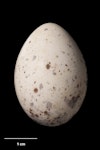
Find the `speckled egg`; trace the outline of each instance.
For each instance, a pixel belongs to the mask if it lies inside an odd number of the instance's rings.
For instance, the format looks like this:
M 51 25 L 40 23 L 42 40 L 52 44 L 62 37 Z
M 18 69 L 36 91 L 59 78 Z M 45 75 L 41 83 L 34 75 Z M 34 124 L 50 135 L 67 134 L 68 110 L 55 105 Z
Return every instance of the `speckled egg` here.
M 85 97 L 87 88 L 87 71 L 84 59 L 77 45 L 73 39 L 67 31 L 66 31 L 60 26 L 54 23 L 45 23 L 32 32 L 32 33 L 28 38 L 24 44 L 18 56 L 16 63 L 14 75 L 14 81 L 15 89 L 19 102 L 23 109 L 30 118 L 38 123 L 42 125 L 49 126 L 58 126 L 68 122 L 73 116 L 77 113 L 81 106 Z

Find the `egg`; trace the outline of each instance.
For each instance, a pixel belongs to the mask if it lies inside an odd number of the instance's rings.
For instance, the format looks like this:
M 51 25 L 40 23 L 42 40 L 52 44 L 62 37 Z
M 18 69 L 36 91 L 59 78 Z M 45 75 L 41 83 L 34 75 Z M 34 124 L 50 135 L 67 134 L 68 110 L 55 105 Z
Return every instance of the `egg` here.
M 14 73 L 14 82 L 16 94 L 20 104 L 25 113 L 34 121 L 41 125 L 48 126 L 59 126 L 68 122 L 79 110 L 82 104 L 86 94 L 87 88 L 87 70 L 85 61 L 81 52 L 79 48 L 74 40 L 67 31 L 60 26 L 54 23 L 46 23 L 41 25 L 32 32 L 25 42 L 20 51 L 16 63 Z

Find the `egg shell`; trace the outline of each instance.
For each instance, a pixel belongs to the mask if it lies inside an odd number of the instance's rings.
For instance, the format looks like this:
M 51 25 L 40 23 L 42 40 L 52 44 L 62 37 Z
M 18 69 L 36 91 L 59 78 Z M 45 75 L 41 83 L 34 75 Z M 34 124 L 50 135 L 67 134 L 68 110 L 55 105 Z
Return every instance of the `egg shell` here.
M 14 81 L 15 89 L 19 102 L 23 109 L 30 118 L 40 124 L 47 126 L 58 126 L 63 124 L 67 122 L 77 113 L 81 106 L 85 97 L 87 88 L 87 71 L 84 59 L 81 52 L 78 47 L 76 43 L 67 31 L 66 31 L 60 26 L 54 23 L 45 23 L 33 31 L 24 44 L 18 56 L 16 63 L 14 75 Z

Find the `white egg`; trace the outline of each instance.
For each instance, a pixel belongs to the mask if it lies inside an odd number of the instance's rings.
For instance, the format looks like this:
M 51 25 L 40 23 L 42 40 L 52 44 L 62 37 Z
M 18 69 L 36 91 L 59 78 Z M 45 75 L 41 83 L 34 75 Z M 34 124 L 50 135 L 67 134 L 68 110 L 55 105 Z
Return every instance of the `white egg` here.
M 77 45 L 71 36 L 60 26 L 54 23 L 45 23 L 32 32 L 32 33 L 28 38 L 24 44 L 18 56 L 16 63 L 14 77 L 15 90 L 19 101 L 23 109 L 29 117 L 40 124 L 47 126 L 58 126 L 68 122 L 73 116 L 77 113 L 81 106 L 85 97 L 87 88 L 87 71 L 84 59 Z

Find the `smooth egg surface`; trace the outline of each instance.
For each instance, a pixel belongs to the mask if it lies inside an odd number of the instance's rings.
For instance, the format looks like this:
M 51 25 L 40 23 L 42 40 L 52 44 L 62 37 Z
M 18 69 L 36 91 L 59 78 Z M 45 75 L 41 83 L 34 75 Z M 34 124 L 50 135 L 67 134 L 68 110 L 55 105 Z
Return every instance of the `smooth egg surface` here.
M 78 47 L 76 43 L 67 31 L 66 31 L 60 26 L 54 23 L 45 23 L 34 30 L 25 42 L 18 56 L 15 67 L 14 78 L 14 82 L 16 94 L 18 98 L 19 102 L 23 109 L 30 118 L 38 123 L 42 125 L 49 126 L 58 126 L 66 123 L 77 113 L 81 106 L 85 97 L 87 88 L 87 71 L 84 59 L 81 52 Z

